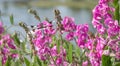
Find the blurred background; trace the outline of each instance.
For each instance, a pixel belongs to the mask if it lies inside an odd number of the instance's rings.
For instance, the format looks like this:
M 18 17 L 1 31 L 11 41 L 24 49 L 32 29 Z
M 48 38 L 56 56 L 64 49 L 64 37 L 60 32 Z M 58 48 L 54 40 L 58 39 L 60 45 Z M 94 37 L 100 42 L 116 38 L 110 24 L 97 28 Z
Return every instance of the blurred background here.
M 96 5 L 98 0 L 0 0 L 0 21 L 2 21 L 6 26 L 10 26 L 10 22 L 9 17 L 12 13 L 14 17 L 14 21 L 16 25 L 17 24 L 21 21 L 25 22 L 28 25 L 37 25 L 39 22 L 33 17 L 34 16 L 28 13 L 28 9 L 30 9 L 31 8 L 36 10 L 41 18 L 42 22 L 43 21 L 45 17 L 49 18 L 49 20 L 54 20 L 54 9 L 59 9 L 61 13 L 61 15 L 62 17 L 67 16 L 73 17 L 75 18 L 75 22 L 78 24 L 82 24 L 87 23 L 90 25 L 90 30 L 93 31 L 94 31 L 94 30 L 91 23 L 92 17 L 92 10 L 95 6 Z M 10 29 L 14 29 L 11 31 L 18 30 L 23 30 L 18 28 L 20 27 L 15 28 L 17 27 L 13 27 Z

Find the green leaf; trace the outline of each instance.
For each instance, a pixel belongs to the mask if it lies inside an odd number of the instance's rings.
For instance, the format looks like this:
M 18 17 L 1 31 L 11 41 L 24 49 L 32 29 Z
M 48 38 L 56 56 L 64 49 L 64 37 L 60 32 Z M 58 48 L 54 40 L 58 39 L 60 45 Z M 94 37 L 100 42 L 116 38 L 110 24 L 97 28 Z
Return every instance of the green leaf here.
M 19 53 L 19 51 L 18 50 L 10 49 L 10 52 L 13 53 Z
M 17 33 L 14 33 L 13 37 L 14 41 L 17 45 L 18 46 L 20 46 L 20 41 L 18 37 Z
M 113 0 L 114 7 L 115 6 L 118 4 L 118 0 Z
M 38 66 L 37 63 L 36 56 L 32 56 L 32 66 Z
M 118 62 L 114 65 L 116 66 L 120 66 L 120 62 Z
M 71 64 L 72 62 L 72 44 L 69 45 L 68 54 L 68 59 Z
M 12 58 L 8 57 L 7 61 L 6 62 L 5 66 L 11 66 L 11 62 Z
M 27 52 L 26 48 L 27 49 L 26 47 L 27 41 L 26 37 L 25 40 L 23 42 L 22 41 L 20 45 L 22 49 L 26 51 Z M 30 51 L 29 49 L 29 51 L 28 54 Z
M 22 62 L 21 64 L 20 60 L 17 60 L 14 64 L 14 66 L 22 66 Z
M 119 5 L 118 3 L 115 7 L 115 11 L 114 16 L 115 14 L 115 19 L 119 21 Z
M 13 15 L 12 13 L 10 16 L 10 21 L 12 25 L 14 24 L 14 20 Z
M 115 18 L 115 20 L 118 20 L 119 23 L 119 17 L 120 17 L 119 12 L 120 11 L 119 9 L 119 0 L 113 0 L 113 4 L 115 9 L 115 12 L 114 12 L 114 18 Z M 119 24 L 120 24 L 120 23 Z
M 112 66 L 111 57 L 109 56 L 103 55 L 102 58 L 102 66 Z
M 42 66 L 48 66 L 47 63 L 47 61 L 43 61 L 43 62 Z
M 26 58 L 24 56 L 24 59 L 26 66 L 30 66 L 30 61 Z
M 0 66 L 2 66 L 2 60 L 0 60 Z M 0 59 L 1 59 L 1 58 L 0 57 Z
M 36 56 L 37 61 L 39 65 L 40 66 L 42 66 L 42 64 L 39 58 Z
M 60 40 L 55 40 L 57 41 L 57 45 L 56 43 L 57 47 L 58 54 L 60 51 L 60 47 L 61 43 L 60 45 Z
M 81 53 L 80 52 L 80 48 L 76 46 L 75 51 L 75 52 L 78 57 Z

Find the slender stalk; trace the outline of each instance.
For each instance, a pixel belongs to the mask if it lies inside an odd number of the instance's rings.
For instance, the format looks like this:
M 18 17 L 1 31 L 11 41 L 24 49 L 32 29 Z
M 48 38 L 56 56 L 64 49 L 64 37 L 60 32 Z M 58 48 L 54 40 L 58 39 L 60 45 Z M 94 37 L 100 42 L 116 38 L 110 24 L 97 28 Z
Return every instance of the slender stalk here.
M 119 0 L 113 0 L 114 8 L 115 6 L 115 11 L 114 16 L 115 20 L 118 20 L 118 22 L 120 25 L 119 20 L 120 17 L 119 12 Z
M 28 12 L 34 15 L 34 16 L 37 20 L 41 22 L 41 20 L 37 13 L 37 11 L 32 9 L 29 9 Z
M 63 48 L 63 44 L 64 42 L 62 37 L 62 33 L 61 33 L 63 28 L 61 23 L 62 19 L 60 13 L 60 11 L 56 9 L 54 12 L 55 14 L 55 18 L 57 21 L 57 25 L 59 33 L 59 34 L 61 41 L 61 45 Z M 62 66 L 63 66 L 63 62 L 64 58 L 63 57 L 63 53 L 62 56 Z M 63 49 L 60 50 L 63 51 Z
M 32 41 L 33 36 L 32 35 L 29 31 L 29 29 L 25 23 L 22 22 L 18 24 L 23 28 L 24 28 L 24 29 L 28 35 L 30 40 L 29 39 L 30 43 L 32 52 L 32 54 L 34 57 L 36 53 L 34 45 Z

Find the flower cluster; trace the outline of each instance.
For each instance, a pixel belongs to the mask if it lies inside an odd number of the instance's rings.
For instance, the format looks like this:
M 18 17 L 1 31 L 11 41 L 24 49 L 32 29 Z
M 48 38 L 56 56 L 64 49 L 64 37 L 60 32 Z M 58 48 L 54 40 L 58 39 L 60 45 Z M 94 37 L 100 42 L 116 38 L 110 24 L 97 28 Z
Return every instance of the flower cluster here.
M 76 25 L 74 19 L 74 18 L 66 16 L 66 18 L 65 16 L 62 22 L 63 28 L 64 28 L 64 32 L 67 32 L 66 39 L 66 40 L 70 41 L 74 39 L 76 40 L 75 36 L 76 38 L 77 36 L 77 43 L 79 47 L 83 48 L 84 47 L 86 42 L 88 38 L 88 33 L 89 29 L 88 28 L 88 24 Z
M 61 36 L 65 34 L 65 38 L 69 43 L 69 41 L 75 40 L 76 43 L 79 47 L 80 48 L 84 50 L 85 52 L 84 54 L 88 59 L 83 60 L 82 66 L 88 66 L 86 65 L 97 66 L 101 66 L 102 62 L 101 59 L 103 55 L 110 55 L 112 53 L 114 54 L 115 58 L 120 59 L 120 47 L 119 43 L 120 39 L 120 27 L 117 20 L 113 19 L 113 12 L 116 10 L 108 4 L 113 1 L 111 0 L 99 0 L 99 2 L 97 6 L 93 9 L 93 18 L 92 23 L 95 29 L 96 27 L 97 31 L 96 33 L 92 33 L 89 31 L 89 27 L 88 24 L 84 24 L 78 25 L 75 24 L 74 18 L 66 16 L 67 17 L 64 17 L 60 24 L 60 27 L 54 28 L 51 22 L 44 21 L 38 25 L 38 29 L 35 32 L 35 39 L 33 41 L 35 47 L 38 53 L 38 55 L 41 60 L 47 60 L 47 59 L 51 60 L 50 65 L 51 66 L 56 66 L 56 63 L 58 66 L 62 65 L 63 66 L 67 66 L 69 64 L 66 60 L 66 51 L 63 46 L 64 42 L 62 44 L 62 41 L 64 38 L 62 40 L 61 38 L 61 42 L 60 49 L 61 49 L 58 53 L 58 50 L 56 44 L 52 44 L 54 41 L 52 39 L 53 36 L 57 35 L 57 29 L 61 28 L 62 26 L 61 33 L 62 31 Z M 73 64 L 74 66 L 74 63 Z
M 37 28 L 38 27 L 37 31 L 36 29 L 35 32 L 35 37 L 33 41 L 35 47 L 37 51 L 37 53 L 40 59 L 44 61 L 50 59 L 48 60 L 52 60 L 50 62 L 50 66 L 55 66 L 56 64 L 59 65 L 64 64 L 62 65 L 67 66 L 66 62 L 67 63 L 66 61 L 65 63 L 66 51 L 61 45 L 60 48 L 61 49 L 59 53 L 56 46 L 56 44 L 52 44 L 52 37 L 57 33 L 56 30 L 55 28 L 54 30 L 52 23 L 46 22 L 48 21 L 43 21 L 42 23 L 38 24 Z M 54 46 L 51 46 L 52 45 Z
M 85 24 L 83 25 L 77 25 L 76 31 L 75 35 L 77 36 L 77 43 L 79 47 L 84 48 L 87 40 L 88 40 L 88 29 L 89 31 L 88 26 L 89 25 Z
M 10 57 L 15 58 L 19 55 L 18 54 L 10 52 L 11 48 L 12 50 L 16 50 L 16 47 L 14 43 L 13 38 L 12 40 L 9 34 L 4 35 L 4 33 L 3 35 L 4 29 L 1 21 L 0 24 L 0 39 L 1 37 L 0 42 L 0 47 L 1 51 L 0 52 L 1 52 L 2 60 L 2 64 L 5 64 L 9 56 Z
M 19 23 L 20 26 L 24 28 L 28 36 L 29 36 L 31 48 L 30 48 L 32 52 L 27 51 L 26 45 L 24 44 L 28 42 L 26 40 L 22 42 L 19 39 L 16 34 L 13 36 L 15 40 L 15 42 L 14 44 L 14 41 L 9 34 L 6 34 L 3 25 L 1 21 L 0 23 L 0 56 L 2 61 L 2 65 L 5 66 L 7 60 L 10 58 L 14 59 L 18 57 L 18 53 L 16 53 L 16 51 L 21 53 L 19 57 L 20 61 L 16 60 L 14 61 L 18 62 L 16 63 L 21 62 L 20 65 L 24 60 L 26 65 L 27 66 L 31 64 L 31 61 L 27 60 L 26 57 L 27 55 L 31 56 L 32 61 L 32 65 L 34 66 L 34 64 L 37 65 L 36 61 L 38 61 L 38 64 L 42 64 L 44 66 L 44 63 L 47 63 L 47 66 L 103 66 L 103 64 L 102 58 L 104 60 L 105 57 L 110 57 L 107 59 L 107 62 L 112 60 L 112 64 L 116 64 L 116 61 L 120 61 L 120 25 L 118 24 L 119 20 L 120 19 L 116 18 L 116 12 L 118 5 L 115 5 L 115 2 L 116 4 L 118 0 L 115 1 L 111 0 L 99 0 L 98 5 L 97 4 L 93 10 L 93 17 L 92 21 L 93 27 L 97 30 L 96 33 L 93 33 L 89 31 L 89 27 L 88 24 L 78 24 L 80 25 L 75 24 L 75 22 L 74 18 L 70 17 L 67 16 L 62 19 L 60 15 L 60 14 L 59 10 L 55 10 L 55 20 L 54 21 L 58 27 L 54 26 L 53 21 L 49 21 L 46 17 L 46 21 L 41 22 L 37 25 L 37 28 L 34 28 L 34 26 L 31 26 L 33 30 L 31 32 L 30 30 L 32 29 L 27 26 L 27 25 L 23 23 Z M 34 14 L 35 18 L 36 18 L 40 21 L 40 19 L 36 12 L 37 11 L 31 10 L 30 13 L 33 14 Z M 39 62 L 39 61 L 38 59 L 38 57 L 42 61 L 44 62 Z M 113 3 L 114 2 L 113 6 L 109 4 Z M 113 60 L 109 58 L 111 57 L 114 58 Z M 13 17 L 10 17 L 10 19 L 13 19 Z M 70 43 L 74 42 L 76 43 L 72 44 Z M 17 47 L 15 44 L 16 43 L 17 43 Z M 108 66 L 109 65 L 104 65 L 104 66 Z M 77 43 L 76 44 L 76 45 L 73 44 Z M 31 55 L 28 54 L 31 53 Z M 14 20 L 9 20 L 12 21 Z M 21 48 L 22 46 L 22 50 Z
M 88 41 L 89 48 L 90 46 L 92 49 L 87 48 L 91 51 L 86 55 L 89 57 L 90 62 L 92 66 L 100 66 L 101 64 L 101 59 L 103 54 L 108 55 L 112 54 L 111 53 L 115 54 L 115 57 L 118 59 L 120 59 L 120 55 L 118 54 L 120 54 L 119 49 L 120 51 L 120 45 L 118 44 L 119 40 L 119 38 L 115 36 L 119 36 L 120 28 L 119 24 L 118 26 L 118 21 L 113 19 L 113 14 L 110 14 L 116 10 L 112 7 L 108 5 L 110 4 L 107 4 L 112 1 L 108 0 L 99 0 L 99 4 L 93 9 L 93 18 L 92 22 L 95 29 L 96 27 L 97 31 L 97 35 L 92 40 L 93 41 L 89 43 Z M 109 49 L 105 49 L 107 48 L 105 47 L 109 47 Z M 103 53 L 106 51 L 107 50 L 107 53 Z M 90 40 L 91 40 L 91 39 L 88 39 Z
M 92 22 L 94 27 L 95 28 L 97 29 L 98 33 L 103 34 L 106 32 L 106 29 L 105 29 L 106 28 L 105 26 L 104 23 L 109 24 L 115 21 L 113 20 L 112 14 L 109 13 L 114 12 L 115 9 L 113 7 L 111 7 L 108 5 L 109 0 L 99 0 L 101 2 L 93 9 L 93 19 Z M 112 19 L 113 21 L 111 21 Z M 106 23 L 107 20 L 107 23 Z M 108 20 L 108 19 L 110 19 Z M 108 22 L 108 21 L 110 21 Z
M 60 48 L 61 49 L 60 52 L 58 52 L 57 47 L 58 46 L 53 46 L 51 49 L 51 55 L 54 57 L 56 57 L 56 60 L 54 61 L 52 59 L 50 66 L 56 66 L 56 65 L 61 66 L 61 65 L 66 66 L 68 66 L 69 63 L 66 61 L 66 51 L 61 45 Z M 57 65 L 54 64 L 55 61 L 56 64 Z
M 36 49 L 38 50 L 38 54 L 41 60 L 46 60 L 48 56 L 46 55 L 49 54 L 50 50 L 49 45 L 50 44 L 52 40 L 51 36 L 55 33 L 55 31 L 52 27 L 52 24 L 48 23 L 50 22 L 45 21 L 41 23 L 37 26 L 39 29 L 35 31 L 35 36 L 36 36 L 34 40 L 33 41 L 34 44 Z
M 70 40 L 69 41 L 74 39 L 76 27 L 74 19 L 75 18 L 69 17 L 66 16 L 66 18 L 65 16 L 62 22 L 63 28 L 64 28 L 64 32 L 67 32 L 66 39 L 66 40 Z

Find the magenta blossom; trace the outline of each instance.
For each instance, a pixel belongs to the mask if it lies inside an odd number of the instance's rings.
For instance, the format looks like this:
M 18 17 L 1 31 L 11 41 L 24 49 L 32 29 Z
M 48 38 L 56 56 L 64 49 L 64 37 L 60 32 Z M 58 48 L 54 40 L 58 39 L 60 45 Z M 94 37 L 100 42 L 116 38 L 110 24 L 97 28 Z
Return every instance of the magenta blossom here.
M 86 61 L 82 63 L 82 66 L 88 66 L 88 61 Z
M 66 35 L 66 39 L 69 40 L 69 41 L 74 39 L 74 32 L 71 32 Z
M 77 36 L 77 42 L 79 47 L 84 48 L 87 40 L 88 38 L 88 29 L 89 31 L 88 26 L 89 25 L 85 24 L 83 25 L 79 25 L 77 26 L 75 35 Z
M 76 28 L 75 21 L 74 23 L 74 18 L 70 17 L 66 17 L 68 16 L 64 17 L 63 21 L 62 22 L 63 27 L 65 31 L 69 32 L 70 31 L 74 31 Z
M 16 47 L 14 43 L 13 39 L 10 38 L 10 35 L 3 35 L 0 41 L 2 41 L 2 44 L 3 46 L 1 51 L 3 56 L 2 57 L 2 64 L 5 64 L 8 57 L 9 56 L 11 56 L 13 58 L 17 58 L 18 56 L 18 54 L 14 54 L 9 50 L 13 49 L 11 50 L 16 50 Z

